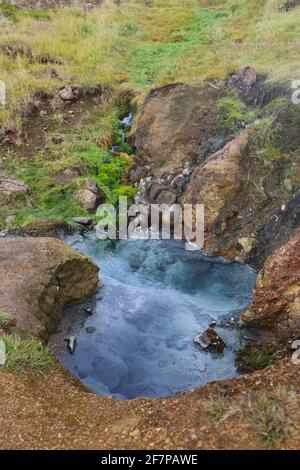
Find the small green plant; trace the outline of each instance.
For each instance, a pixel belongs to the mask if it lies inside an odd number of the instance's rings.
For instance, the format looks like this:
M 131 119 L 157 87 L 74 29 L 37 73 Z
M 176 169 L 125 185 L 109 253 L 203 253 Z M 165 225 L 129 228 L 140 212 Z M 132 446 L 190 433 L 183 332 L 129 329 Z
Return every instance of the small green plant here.
M 218 103 L 220 109 L 223 113 L 221 120 L 221 125 L 229 126 L 239 122 L 242 122 L 246 124 L 249 123 L 255 119 L 256 115 L 255 111 L 248 111 L 246 105 L 243 103 L 236 90 L 231 90 L 228 94 L 220 99 Z
M 223 416 L 226 410 L 226 408 L 224 404 L 219 400 L 217 401 L 211 402 L 210 406 L 209 415 L 209 419 L 214 422 L 219 422 L 220 420 Z
M 6 313 L 0 312 L 0 328 L 4 328 L 9 324 L 9 320 L 7 316 L 4 314 Z
M 22 339 L 18 334 L 13 334 L 11 335 L 4 335 L 1 337 L 5 345 L 6 351 L 6 360 L 5 367 L 14 372 L 18 373 L 25 368 L 30 368 L 38 372 L 41 372 L 52 364 L 53 358 L 51 351 L 46 347 L 45 347 L 41 341 L 33 338 L 27 339 Z
M 261 350 L 255 347 L 241 347 L 237 352 L 237 362 L 240 368 L 243 370 L 250 372 L 263 369 L 272 364 L 273 360 L 273 355 L 271 351 L 267 349 L 265 350 Z
M 286 168 L 284 171 L 284 178 L 288 179 L 293 177 L 294 176 L 294 172 L 293 168 Z

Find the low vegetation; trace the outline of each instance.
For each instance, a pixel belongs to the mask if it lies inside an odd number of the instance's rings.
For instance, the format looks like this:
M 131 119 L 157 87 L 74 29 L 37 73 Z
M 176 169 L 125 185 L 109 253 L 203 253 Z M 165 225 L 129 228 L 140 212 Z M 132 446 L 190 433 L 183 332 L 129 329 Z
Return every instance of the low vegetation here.
M 241 371 L 251 372 L 263 369 L 272 364 L 274 359 L 273 354 L 271 350 L 267 348 L 258 347 L 254 346 L 253 347 L 242 347 L 238 350 L 236 354 L 236 358 L 238 366 Z
M 181 81 L 193 84 L 208 78 L 226 79 L 227 74 L 249 64 L 254 66 L 258 73 L 267 75 L 269 81 L 291 81 L 299 76 L 299 48 L 295 47 L 300 17 L 300 7 L 284 13 L 281 8 L 284 2 L 280 0 L 209 1 L 205 0 L 153 0 L 149 2 L 138 0 L 115 1 L 105 0 L 99 8 L 85 10 L 82 5 L 48 10 L 33 8 L 22 9 L 10 2 L 0 0 L 0 80 L 5 82 L 7 94 L 6 105 L 0 107 L 0 134 L 6 130 L 17 133 L 23 128 L 25 115 L 40 96 L 52 97 L 67 83 L 85 90 L 93 90 L 100 86 L 106 92 L 99 99 L 98 107 L 90 101 L 93 111 L 83 106 L 81 119 L 66 124 L 66 114 L 58 109 L 46 109 L 49 116 L 45 132 L 39 129 L 46 141 L 29 143 L 29 149 L 24 148 L 17 136 L 14 148 L 0 150 L 1 171 L 5 176 L 24 181 L 31 189 L 30 199 L 19 195 L 1 203 L 0 226 L 17 226 L 41 217 L 59 218 L 70 222 L 73 216 L 87 215 L 72 195 L 86 177 L 93 179 L 104 191 L 109 202 L 115 202 L 119 195 L 126 195 L 132 200 L 136 189 L 128 185 L 124 177 L 130 164 L 131 147 L 122 140 L 118 126 L 118 116 L 125 114 L 121 106 L 116 104 L 120 86 L 137 91 L 139 103 L 151 88 L 171 82 Z M 266 116 L 260 116 L 255 131 L 266 142 L 255 155 L 266 171 L 275 163 L 281 165 L 280 170 L 288 178 L 293 176 L 291 149 L 284 152 L 280 146 L 280 133 L 276 142 L 273 138 L 275 122 L 272 118 L 282 112 L 282 103 L 278 102 L 277 108 L 268 110 Z M 248 108 L 234 91 L 227 93 L 219 102 L 220 125 L 234 131 L 254 122 L 258 112 Z M 61 182 L 61 172 L 78 170 L 78 176 Z M 108 150 L 112 143 L 118 145 L 118 155 L 112 156 Z M 261 178 L 261 168 L 259 164 L 257 175 L 251 175 L 253 182 Z M 291 119 L 297 119 L 297 115 L 289 111 Z M 268 143 L 268 128 L 272 137 Z M 9 215 L 10 221 L 4 222 Z
M 265 73 L 273 80 L 293 80 L 299 76 L 299 49 L 297 45 L 300 7 L 284 13 L 280 8 L 285 1 L 277 0 L 208 1 L 204 0 L 154 0 L 148 3 L 137 0 L 128 0 L 119 5 L 111 0 L 106 0 L 100 8 L 86 11 L 79 7 L 48 11 L 35 9 L 21 10 L 15 5 L 11 5 L 4 1 L 0 2 L 1 40 L 0 62 L 1 78 L 7 84 L 8 102 L 7 107 L 1 110 L 0 119 L 3 127 L 21 126 L 20 112 L 24 110 L 38 90 L 50 91 L 67 82 L 85 86 L 101 84 L 116 87 L 125 82 L 146 92 L 151 87 L 173 81 L 183 81 L 193 83 L 208 77 L 225 78 L 226 74 L 246 64 L 254 65 L 260 73 Z
M 5 315 L 6 314 L 0 311 L 0 328 L 5 328 L 9 324 L 9 320 L 7 316 Z
M 261 392 L 254 395 L 249 403 L 250 413 L 256 431 L 260 437 L 261 443 L 266 446 L 269 446 L 274 444 L 281 445 L 285 443 L 289 437 L 293 429 L 293 410 L 297 402 L 294 392 L 292 392 L 282 387 L 278 387 L 271 393 L 265 393 Z
M 207 402 L 208 411 L 208 415 L 211 421 L 217 426 L 220 433 L 222 424 L 226 425 L 231 421 L 236 427 L 237 423 L 244 428 L 244 432 L 254 432 L 257 438 L 257 444 L 266 448 L 270 447 L 281 448 L 293 435 L 294 430 L 293 423 L 293 415 L 298 406 L 297 396 L 295 392 L 282 386 L 278 386 L 272 391 L 264 391 L 253 392 L 249 391 L 244 398 L 240 400 L 239 404 L 233 404 L 225 398 Z
M 13 372 L 19 373 L 23 369 L 29 368 L 35 370 L 33 371 L 41 372 L 52 364 L 53 358 L 51 351 L 46 347 L 44 346 L 42 342 L 34 338 L 28 339 L 23 339 L 15 333 L 10 335 L 5 335 L 1 336 L 1 339 L 4 343 L 5 347 L 6 359 L 4 367 Z

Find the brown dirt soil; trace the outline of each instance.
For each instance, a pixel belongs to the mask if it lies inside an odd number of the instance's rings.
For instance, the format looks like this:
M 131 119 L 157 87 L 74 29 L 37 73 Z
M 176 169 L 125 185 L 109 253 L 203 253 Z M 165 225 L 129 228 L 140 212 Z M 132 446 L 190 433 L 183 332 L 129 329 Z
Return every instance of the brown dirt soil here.
M 255 394 L 264 393 L 273 393 L 278 386 L 294 392 L 291 400 L 280 408 L 280 421 L 286 430 L 290 430 L 287 441 L 277 441 L 267 447 L 293 449 L 299 448 L 300 442 L 299 396 L 300 384 L 299 368 L 287 359 L 262 371 L 238 378 L 213 383 L 191 392 L 166 399 L 153 400 L 149 399 L 138 399 L 125 402 L 107 398 L 100 398 L 89 392 L 64 370 L 58 363 L 42 375 L 37 375 L 29 371 L 16 375 L 0 369 L 0 449 L 213 449 L 248 449 L 265 448 L 260 433 L 264 433 L 255 419 Z M 213 416 L 213 406 L 220 403 L 225 411 L 221 417 Z

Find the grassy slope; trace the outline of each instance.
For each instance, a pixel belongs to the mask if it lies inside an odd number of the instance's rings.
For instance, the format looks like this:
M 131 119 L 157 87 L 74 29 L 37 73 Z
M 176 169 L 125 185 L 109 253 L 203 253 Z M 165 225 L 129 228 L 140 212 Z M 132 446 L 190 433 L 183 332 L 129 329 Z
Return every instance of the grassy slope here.
M 300 7 L 287 13 L 279 12 L 277 7 L 285 2 L 278 0 L 204 1 L 153 0 L 153 7 L 144 6 L 144 1 L 125 1 L 120 8 L 108 0 L 105 7 L 87 13 L 76 9 L 42 12 L 38 10 L 23 12 L 6 8 L 6 16 L 1 16 L 0 43 L 17 46 L 24 52 L 13 59 L 4 53 L 0 54 L 0 78 L 6 82 L 8 90 L 8 105 L 1 113 L 1 123 L 8 125 L 19 122 L 18 111 L 23 108 L 37 89 L 49 90 L 56 86 L 69 82 L 85 85 L 104 84 L 115 86 L 127 81 L 134 86 L 145 87 L 180 80 L 190 82 L 196 82 L 206 77 L 216 76 L 222 78 L 230 71 L 246 64 L 252 64 L 261 72 L 265 72 L 274 80 L 296 79 L 299 75 L 300 51 L 296 46 L 300 28 Z M 53 78 L 50 73 L 54 65 L 59 73 L 59 78 Z M 44 63 L 43 58 L 50 58 L 52 63 Z M 32 58 L 26 57 L 26 50 L 31 52 Z M 3 9 L 0 2 L 0 14 Z
M 280 0 L 210 0 L 153 0 L 151 8 L 140 0 L 124 1 L 120 8 L 108 0 L 102 8 L 87 12 L 79 8 L 51 11 L 31 10 L 23 11 L 0 2 L 0 79 L 5 81 L 7 88 L 7 105 L 0 108 L 0 128 L 20 129 L 22 125 L 21 112 L 27 108 L 35 93 L 40 90 L 51 91 L 67 83 L 77 84 L 88 87 L 99 84 L 110 86 L 113 94 L 122 83 L 140 89 L 142 97 L 152 87 L 175 81 L 195 83 L 207 77 L 225 78 L 228 73 L 243 65 L 252 64 L 261 72 L 268 74 L 270 80 L 291 80 L 299 78 L 300 51 L 296 44 L 300 27 L 300 7 L 285 14 L 278 9 L 284 2 Z M 111 200 L 122 191 L 119 176 L 113 182 L 110 177 L 99 180 L 99 175 L 107 170 L 109 174 L 118 173 L 118 167 L 101 167 L 100 156 L 105 155 L 106 149 L 95 137 L 97 133 L 106 137 L 113 133 L 115 122 L 115 115 L 110 106 L 103 105 L 100 115 L 91 123 L 87 123 L 67 136 L 67 143 L 55 149 L 33 155 L 29 161 L 17 152 L 7 155 L 4 166 L 5 174 L 25 180 L 33 189 L 34 207 L 24 207 L 24 201 L 14 201 L 13 211 L 17 216 L 15 223 L 22 223 L 38 216 L 60 216 L 66 219 L 80 212 L 72 197 L 73 186 L 62 187 L 54 183 L 52 177 L 56 170 L 79 165 L 83 170 L 83 176 L 91 176 L 99 182 Z M 12 211 L 9 205 L 2 213 L 2 219 Z M 59 118 L 54 131 L 59 131 Z

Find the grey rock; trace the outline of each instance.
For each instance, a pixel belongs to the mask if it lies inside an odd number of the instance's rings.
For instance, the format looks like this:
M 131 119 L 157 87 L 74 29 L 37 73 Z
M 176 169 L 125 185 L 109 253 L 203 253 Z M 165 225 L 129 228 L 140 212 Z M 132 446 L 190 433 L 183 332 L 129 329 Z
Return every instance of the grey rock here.
M 204 350 L 210 351 L 213 352 L 222 352 L 226 346 L 224 342 L 220 337 L 213 329 L 209 328 L 194 338 L 194 343 L 199 347 Z
M 79 203 L 83 209 L 89 212 L 96 210 L 97 206 L 97 196 L 91 191 L 87 189 L 79 189 L 74 195 L 74 197 Z
M 92 218 L 86 217 L 73 217 L 73 222 L 74 222 L 81 225 L 86 226 L 91 225 L 92 221 Z
M 72 87 L 69 85 L 66 86 L 60 90 L 58 94 L 60 98 L 64 101 L 70 101 L 74 99 L 75 95 L 74 95 Z
M 177 195 L 176 194 L 172 192 L 167 190 L 168 191 L 162 191 L 158 196 L 156 200 L 157 203 L 160 204 L 167 204 L 171 205 L 175 203 L 177 199 Z
M 21 181 L 7 179 L 5 178 L 0 178 L 0 193 L 3 193 L 9 195 L 15 193 L 22 193 L 26 194 L 30 192 L 30 187 Z

